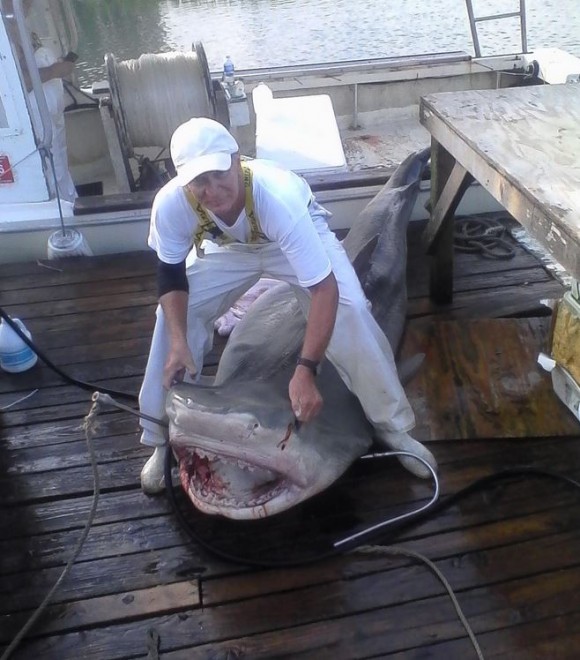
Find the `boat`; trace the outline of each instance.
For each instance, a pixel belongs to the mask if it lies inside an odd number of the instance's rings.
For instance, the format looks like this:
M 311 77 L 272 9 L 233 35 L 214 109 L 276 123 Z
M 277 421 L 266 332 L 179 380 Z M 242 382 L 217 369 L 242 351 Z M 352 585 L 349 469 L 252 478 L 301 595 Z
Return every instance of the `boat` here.
M 140 656 L 178 658 L 315 658 L 428 657 L 442 660 L 477 657 L 443 588 L 428 569 L 409 558 L 388 554 L 391 543 L 427 557 L 449 581 L 486 657 L 542 657 L 576 660 L 579 642 L 578 492 L 572 484 L 551 477 L 509 475 L 516 467 L 551 471 L 578 480 L 580 453 L 578 423 L 553 395 L 548 377 L 534 364 L 552 323 L 542 299 L 560 297 L 565 290 L 536 257 L 513 240 L 514 259 L 487 259 L 476 253 L 457 253 L 454 303 L 434 306 L 428 295 L 428 267 L 421 250 L 422 220 L 411 223 L 408 350 L 427 353 L 427 367 L 407 390 L 418 417 L 417 436 L 428 442 L 440 465 L 441 501 L 501 470 L 504 477 L 399 535 L 388 530 L 364 552 L 344 553 L 314 563 L 312 554 L 359 529 L 420 506 L 432 497 L 432 484 L 411 478 L 394 460 L 359 463 L 333 487 L 283 516 L 235 526 L 215 517 L 200 517 L 181 499 L 182 510 L 198 535 L 231 559 L 216 554 L 183 532 L 166 497 L 149 498 L 140 491 L 139 472 L 151 451 L 139 444 L 137 421 L 125 412 L 103 407 L 93 443 L 97 455 L 101 497 L 81 554 L 12 658 L 127 660 Z M 0 654 L 46 597 L 71 558 L 92 509 L 92 465 L 81 426 L 91 407 L 91 393 L 66 382 L 40 361 L 28 372 L 0 375 L 0 555 Z M 0 270 L 0 305 L 24 321 L 37 345 L 67 375 L 104 387 L 137 393 L 145 367 L 156 305 L 154 252 L 149 251 L 4 264 Z M 211 374 L 223 342 L 217 337 L 206 370 Z M 271 567 L 251 568 L 261 561 Z
M 65 82 L 68 102 L 65 112 L 69 168 L 80 196 L 74 203 L 59 201 L 51 190 L 51 174 L 43 153 L 43 126 L 35 125 L 29 110 L 32 101 L 26 97 L 5 25 L 0 24 L 0 73 L 5 82 L 0 115 L 0 212 L 0 263 L 44 257 L 48 238 L 63 225 L 82 232 L 95 255 L 145 248 L 151 202 L 156 190 L 171 176 L 172 168 L 167 147 L 172 128 L 195 113 L 217 118 L 231 129 L 247 157 L 269 157 L 307 177 L 320 202 L 333 213 L 332 228 L 342 230 L 385 181 L 394 167 L 412 151 L 430 145 L 430 134 L 419 122 L 420 97 L 437 92 L 544 84 L 570 79 L 580 71 L 579 59 L 555 48 L 526 54 L 524 6 L 517 14 L 522 28 L 522 53 L 474 57 L 465 52 L 455 52 L 237 71 L 232 80 L 223 81 L 223 72 L 210 72 L 202 43 L 195 43 L 189 53 L 144 54 L 137 60 L 119 61 L 112 52 L 105 55 L 107 77 L 82 88 Z M 33 5 L 32 22 L 42 42 L 64 51 L 74 51 L 77 31 L 69 2 L 40 0 Z M 478 184 L 472 185 L 459 210 L 461 214 L 502 209 Z M 425 182 L 412 219 L 427 218 L 425 205 L 429 197 L 429 180 Z M 22 11 L 21 0 L 15 0 L 15 14 Z M 167 112 L 156 112 L 162 98 Z M 474 38 L 478 21 L 471 15 Z M 31 94 L 43 96 L 39 85 Z
M 128 660 L 137 656 L 183 658 L 466 658 L 476 654 L 443 588 L 424 567 L 410 564 L 423 555 L 447 577 L 486 657 L 552 657 L 572 660 L 578 656 L 580 585 L 577 491 L 580 453 L 578 422 L 555 397 L 550 379 L 535 363 L 551 332 L 551 312 L 542 300 L 562 297 L 567 288 L 528 247 L 508 236 L 512 260 L 490 259 L 469 251 L 457 252 L 453 302 L 438 306 L 429 295 L 429 267 L 421 244 L 431 180 L 425 180 L 409 232 L 409 326 L 404 351 L 426 353 L 427 367 L 408 389 L 418 417 L 417 438 L 431 443 L 440 465 L 442 497 L 451 497 L 481 479 L 488 484 L 431 518 L 358 552 L 312 561 L 321 546 L 428 501 L 432 485 L 412 480 L 393 463 L 359 463 L 334 487 L 284 516 L 241 526 L 185 511 L 195 530 L 219 555 L 185 536 L 165 498 L 148 498 L 140 491 L 139 472 L 150 451 L 139 445 L 137 423 L 122 411 L 104 409 L 94 440 L 100 478 L 100 500 L 95 510 L 90 459 L 80 425 L 91 406 L 90 393 L 66 381 L 41 361 L 28 372 L 0 376 L 0 570 L 2 589 L 0 640 L 4 654 L 71 561 L 86 520 L 91 528 L 80 555 L 13 657 L 53 659 Z M 126 132 L 117 127 L 124 104 L 112 90 L 124 67 L 108 56 L 109 79 L 78 91 L 66 114 L 70 164 L 80 197 L 73 204 L 55 200 L 37 146 L 17 68 L 0 22 L 0 74 L 4 83 L 0 112 L 0 160 L 4 182 L 0 188 L 0 304 L 13 316 L 23 319 L 36 342 L 67 375 L 98 385 L 136 393 L 145 367 L 155 309 L 155 255 L 146 245 L 149 209 L 159 181 L 171 167 L 157 146 L 142 148 L 141 174 L 136 160 L 123 156 Z M 561 83 L 579 74 L 563 51 L 490 57 L 457 53 L 237 72 L 243 83 L 229 108 L 221 71 L 204 77 L 220 100 L 220 118 L 234 125 L 249 157 L 261 146 L 253 94 L 262 82 L 266 102 L 331 105 L 345 161 L 298 169 L 309 180 L 319 199 L 332 210 L 339 231 L 385 181 L 398 158 L 431 140 L 418 121 L 419 98 L 437 92 Z M 47 240 L 63 225 L 85 235 L 95 255 L 47 260 Z M 504 228 L 516 225 L 481 187 L 472 183 L 458 212 L 501 216 Z M 205 371 L 211 375 L 223 344 L 218 336 Z M 67 39 L 62 50 L 74 50 L 74 38 Z M 488 479 L 503 470 L 494 487 Z M 396 96 L 399 105 L 383 106 Z

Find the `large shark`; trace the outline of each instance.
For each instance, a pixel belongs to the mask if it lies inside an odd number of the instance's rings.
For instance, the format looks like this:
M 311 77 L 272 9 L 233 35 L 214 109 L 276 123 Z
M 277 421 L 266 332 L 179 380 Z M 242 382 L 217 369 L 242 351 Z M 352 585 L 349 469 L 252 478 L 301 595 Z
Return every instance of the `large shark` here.
M 359 457 L 370 449 L 374 434 L 356 397 L 349 391 L 330 362 L 324 361 L 317 383 L 324 401 L 321 413 L 311 422 L 297 427 L 288 397 L 288 386 L 304 336 L 305 318 L 290 287 L 282 283 L 258 298 L 234 330 L 222 355 L 213 386 L 183 383 L 170 388 L 167 399 L 170 444 L 178 460 L 181 483 L 194 505 L 203 512 L 222 515 L 234 519 L 256 519 L 282 512 L 328 487 Z M 422 173 L 429 157 L 429 149 L 408 156 L 357 219 L 343 242 L 372 307 L 374 316 L 388 338 L 396 355 L 404 331 L 407 299 L 406 282 L 407 226 L 417 195 Z

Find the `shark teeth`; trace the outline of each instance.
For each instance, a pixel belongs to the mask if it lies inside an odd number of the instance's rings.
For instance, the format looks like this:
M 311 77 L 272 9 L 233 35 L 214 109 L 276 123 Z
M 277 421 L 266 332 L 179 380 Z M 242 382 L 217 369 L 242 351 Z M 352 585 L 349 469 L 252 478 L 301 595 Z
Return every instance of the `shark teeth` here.
M 181 448 L 176 452 L 180 461 L 180 477 L 183 486 L 193 500 L 218 507 L 253 507 L 267 504 L 272 499 L 288 488 L 288 483 L 284 475 L 262 466 L 244 461 L 243 459 L 219 455 L 203 449 L 189 449 Z
M 225 507 L 254 507 L 266 505 L 272 499 L 284 491 L 285 488 L 283 483 L 279 483 L 276 487 L 272 489 L 260 496 L 241 500 L 236 497 L 232 494 L 222 492 L 218 493 L 205 490 L 206 489 L 199 490 L 191 486 L 189 492 L 196 502 L 202 501 L 207 505 L 211 505 L 222 508 Z

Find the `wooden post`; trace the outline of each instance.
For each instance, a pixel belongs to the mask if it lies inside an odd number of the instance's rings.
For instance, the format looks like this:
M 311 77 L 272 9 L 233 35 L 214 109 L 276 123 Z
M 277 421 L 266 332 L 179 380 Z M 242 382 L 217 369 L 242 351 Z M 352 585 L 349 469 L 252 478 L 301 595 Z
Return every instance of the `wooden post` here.
M 451 302 L 453 293 L 453 246 L 455 212 L 465 192 L 473 180 L 472 175 L 439 144 L 433 140 L 432 145 L 432 170 L 430 220 L 422 238 L 427 254 L 433 255 L 431 266 L 430 295 L 435 302 L 446 304 Z
M 453 224 L 454 216 L 443 218 L 439 229 L 433 250 L 429 250 L 432 254 L 430 266 L 430 297 L 436 303 L 447 304 L 452 301 L 453 291 Z M 431 219 L 455 163 L 454 158 L 432 137 L 431 146 Z

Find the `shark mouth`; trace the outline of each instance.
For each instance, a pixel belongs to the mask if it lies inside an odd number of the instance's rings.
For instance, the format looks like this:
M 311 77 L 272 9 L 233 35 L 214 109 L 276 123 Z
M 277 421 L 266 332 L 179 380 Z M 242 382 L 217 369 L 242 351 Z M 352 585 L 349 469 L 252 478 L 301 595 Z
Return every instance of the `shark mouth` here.
M 240 457 L 214 453 L 204 448 L 176 446 L 172 448 L 179 463 L 179 473 L 181 485 L 195 506 L 204 513 L 219 514 L 236 519 L 261 518 L 275 513 L 289 506 L 291 499 L 283 496 L 298 492 L 299 485 L 282 472 L 261 464 L 246 461 Z M 286 507 L 281 504 L 287 501 Z

